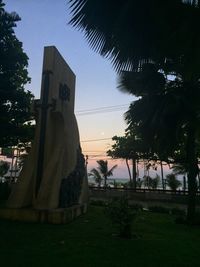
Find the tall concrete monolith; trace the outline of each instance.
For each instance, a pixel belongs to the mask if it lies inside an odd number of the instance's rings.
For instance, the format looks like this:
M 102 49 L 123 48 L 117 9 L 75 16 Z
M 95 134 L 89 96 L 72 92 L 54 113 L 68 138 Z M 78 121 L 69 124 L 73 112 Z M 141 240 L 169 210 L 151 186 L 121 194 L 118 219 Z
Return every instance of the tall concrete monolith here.
M 18 209 L 28 207 L 38 210 L 64 209 L 75 206 L 87 204 L 88 198 L 88 190 L 87 179 L 84 156 L 81 151 L 78 127 L 74 113 L 75 91 L 75 75 L 58 51 L 54 46 L 44 47 L 43 71 L 42 76 L 41 95 L 40 99 L 35 101 L 34 105 L 34 109 L 36 113 L 36 127 L 35 138 L 32 147 L 16 185 L 14 186 L 7 204 L 8 207 Z

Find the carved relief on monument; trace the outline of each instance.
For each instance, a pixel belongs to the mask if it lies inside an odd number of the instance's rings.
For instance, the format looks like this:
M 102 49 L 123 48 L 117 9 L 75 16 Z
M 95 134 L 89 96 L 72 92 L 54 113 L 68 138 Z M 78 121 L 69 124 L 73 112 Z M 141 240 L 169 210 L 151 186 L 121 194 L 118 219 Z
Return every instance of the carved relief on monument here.
M 9 207 L 18 208 L 31 206 L 38 209 L 51 209 L 68 207 L 75 204 L 87 202 L 87 182 L 84 158 L 81 152 L 78 128 L 74 112 L 75 90 L 75 75 L 54 46 L 49 47 L 45 47 L 44 52 L 43 70 L 41 92 L 41 98 L 35 102 L 35 110 L 37 114 L 37 120 L 35 138 L 31 151 L 19 178 L 19 180 L 12 192 L 8 204 Z

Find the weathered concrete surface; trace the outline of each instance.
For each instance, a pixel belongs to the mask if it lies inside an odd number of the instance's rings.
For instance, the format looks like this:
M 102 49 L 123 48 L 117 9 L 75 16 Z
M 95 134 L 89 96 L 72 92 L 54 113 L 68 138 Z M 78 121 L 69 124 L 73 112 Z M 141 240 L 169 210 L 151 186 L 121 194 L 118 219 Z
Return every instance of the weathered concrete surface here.
M 61 184 L 62 180 L 67 178 L 77 167 L 77 153 L 81 153 L 78 128 L 74 112 L 75 88 L 75 76 L 73 72 L 54 46 L 44 48 L 43 73 L 41 92 L 41 99 L 37 101 L 35 107 L 37 115 L 37 120 L 35 137 L 33 145 L 23 169 L 16 185 L 12 191 L 6 207 L 15 208 L 21 208 L 30 206 L 36 209 L 47 209 L 49 210 L 59 208 Z M 41 130 L 41 121 L 42 113 L 45 108 L 47 109 L 46 120 L 46 130 L 43 144 L 44 148 L 42 171 L 39 178 L 40 182 L 37 191 L 38 171 L 38 165 Z M 81 181 L 79 198 L 76 204 L 85 204 L 88 200 L 88 188 L 86 176 Z M 44 95 L 44 91 L 48 85 L 48 91 L 47 104 L 43 106 Z M 44 81 L 47 77 L 45 73 L 49 73 L 49 82 Z

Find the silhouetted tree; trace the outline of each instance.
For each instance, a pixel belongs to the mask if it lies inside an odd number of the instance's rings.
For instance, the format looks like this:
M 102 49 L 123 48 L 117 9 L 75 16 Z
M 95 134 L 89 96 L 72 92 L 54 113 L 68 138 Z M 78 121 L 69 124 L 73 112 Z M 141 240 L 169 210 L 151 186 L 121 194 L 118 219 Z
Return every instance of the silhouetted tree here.
M 140 139 L 137 135 L 136 131 L 128 131 L 128 129 L 124 136 L 118 137 L 119 136 L 115 136 L 111 139 L 116 142 L 113 144 L 111 149 L 107 151 L 107 155 L 112 157 L 113 158 L 120 158 L 125 159 L 129 174 L 130 181 L 130 185 L 134 188 L 136 188 L 137 168 L 137 161 L 143 158 L 147 158 L 151 155 L 149 153 L 147 144 Z M 129 165 L 128 160 L 132 160 L 132 175 L 131 177 L 131 173 Z
M 170 189 L 175 191 L 181 186 L 181 182 L 177 179 L 175 174 L 171 173 L 172 174 L 167 174 L 166 177 L 166 181 L 167 185 L 171 188 Z
M 124 82 L 124 89 L 131 93 L 140 97 L 141 98 L 132 103 L 126 117 L 129 124 L 137 124 L 143 139 L 151 145 L 151 150 L 158 154 L 163 150 L 167 157 L 173 157 L 177 160 L 175 156 L 178 151 L 182 150 L 182 163 L 186 166 L 188 178 L 189 201 L 188 204 L 188 221 L 192 221 L 195 213 L 196 179 L 198 172 L 198 152 L 200 116 L 200 105 L 198 100 L 200 97 L 200 82 L 197 80 L 186 80 L 183 72 L 184 66 L 180 63 L 174 75 L 172 80 L 170 76 L 162 74 L 158 68 L 156 71 L 155 64 L 151 64 L 143 65 L 143 70 L 141 72 L 135 73 L 128 73 L 126 81 L 126 72 L 122 76 L 120 87 Z M 148 81 L 150 72 L 154 78 Z M 132 90 L 130 85 L 128 85 L 131 80 L 132 86 Z M 166 68 L 163 65 L 163 70 Z
M 117 71 L 125 70 L 132 71 L 121 74 L 125 81 L 130 80 L 132 94 L 141 97 L 130 108 L 131 120 L 140 124 L 141 131 L 152 141 L 153 149 L 157 151 L 165 150 L 165 155 L 170 156 L 184 141 L 185 157 L 188 167 L 188 183 L 189 197 L 187 217 L 188 222 L 192 222 L 195 214 L 196 177 L 198 172 L 197 157 L 197 145 L 199 126 L 199 103 L 200 55 L 199 51 L 200 41 L 200 6 L 199 1 L 171 0 L 167 1 L 152 0 L 136 1 L 124 1 L 70 0 L 72 15 L 71 24 L 84 31 L 86 37 L 92 47 L 103 56 L 109 58 Z M 174 80 L 168 79 L 168 75 L 174 75 Z
M 30 141 L 33 135 L 33 126 L 25 122 L 29 121 L 33 118 L 30 113 L 30 103 L 33 98 L 31 92 L 24 90 L 24 85 L 30 81 L 27 70 L 28 62 L 28 56 L 23 52 L 22 43 L 17 38 L 14 31 L 14 27 L 16 27 L 16 23 L 21 19 L 15 12 L 9 13 L 5 11 L 3 1 L 0 0 L 0 125 L 1 129 L 0 134 L 0 146 L 3 147 L 17 144 L 19 140 L 24 141 Z

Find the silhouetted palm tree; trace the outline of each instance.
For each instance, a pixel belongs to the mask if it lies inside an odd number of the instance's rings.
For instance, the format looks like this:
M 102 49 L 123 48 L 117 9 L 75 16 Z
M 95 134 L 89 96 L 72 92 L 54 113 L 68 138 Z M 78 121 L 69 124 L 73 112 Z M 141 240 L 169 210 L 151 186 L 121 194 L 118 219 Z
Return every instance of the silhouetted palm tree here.
M 165 76 L 151 64 L 147 64 L 147 68 L 143 65 L 144 69 L 138 73 L 123 73 L 119 85 L 124 90 L 135 95 L 140 96 L 140 98 L 131 104 L 128 112 L 126 118 L 129 124 L 136 124 L 140 131 L 143 137 L 150 145 L 152 150 L 163 157 L 163 150 L 166 157 L 173 157 L 173 153 L 181 148 L 184 152 L 184 165 L 187 166 L 189 198 L 188 207 L 188 221 L 192 221 L 195 213 L 196 179 L 198 172 L 198 149 L 200 125 L 200 107 L 198 99 L 200 99 L 200 82 L 196 80 L 192 81 L 191 80 L 187 81 L 185 79 L 184 73 L 177 71 L 175 78 L 171 80 Z M 150 78 L 149 74 L 152 74 L 152 79 Z M 182 67 L 180 63 L 180 68 Z
M 110 169 L 108 169 L 108 162 L 107 160 L 103 161 L 105 160 L 99 160 L 97 161 L 98 165 L 97 169 L 95 168 L 91 170 L 91 174 L 92 173 L 96 176 L 94 177 L 98 177 L 98 180 L 102 180 L 103 178 L 104 182 L 104 185 L 106 188 L 107 184 L 107 178 L 113 175 L 113 171 L 117 168 L 117 165 L 115 165 Z
M 88 175 L 89 175 L 89 176 L 94 178 L 96 183 L 97 183 L 99 188 L 101 185 L 101 183 L 103 179 L 101 175 L 97 169 L 93 168 L 94 169 L 91 169 Z
M 116 69 L 136 70 L 142 64 L 150 60 L 159 60 L 163 62 L 166 58 L 171 58 L 183 56 L 186 51 L 190 51 L 190 57 L 187 58 L 187 67 L 200 64 L 195 54 L 198 49 L 200 41 L 198 38 L 200 31 L 199 27 L 200 23 L 200 10 L 198 1 L 174 0 L 163 1 L 157 0 L 145 0 L 141 1 L 135 0 L 100 0 L 69 0 L 72 17 L 70 21 L 73 26 L 84 32 L 86 39 L 94 50 L 103 56 L 109 58 Z

